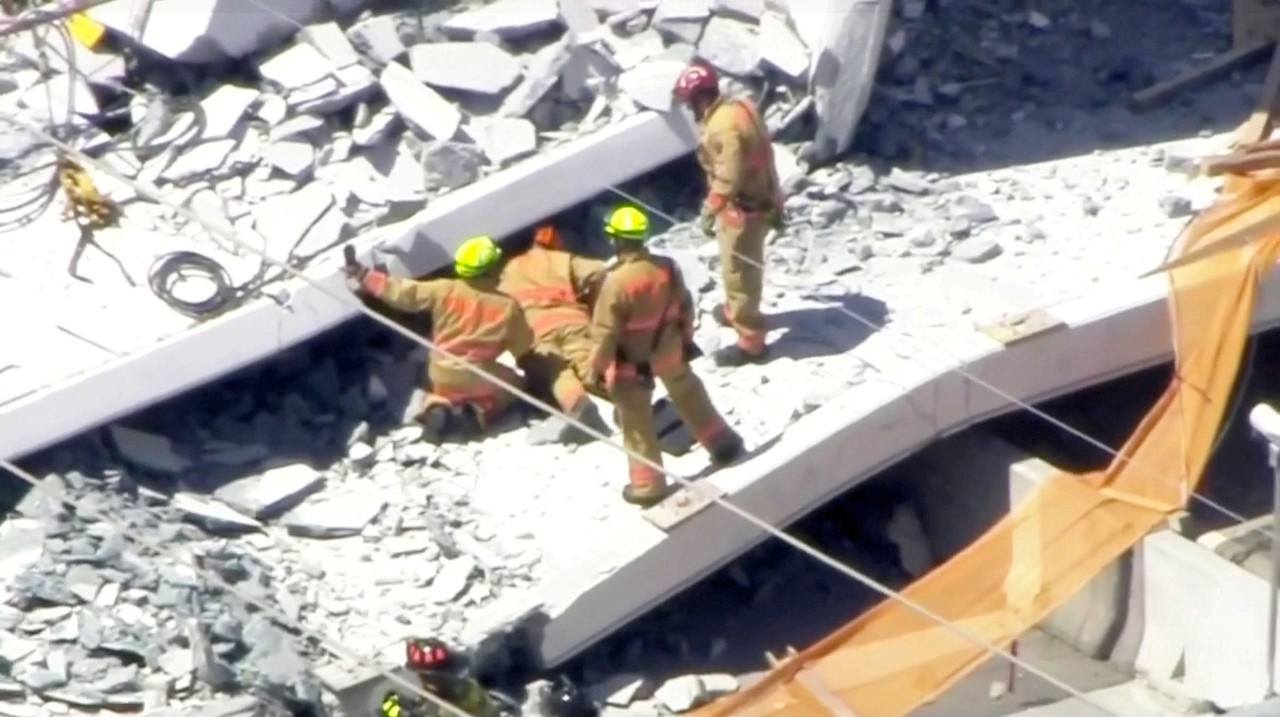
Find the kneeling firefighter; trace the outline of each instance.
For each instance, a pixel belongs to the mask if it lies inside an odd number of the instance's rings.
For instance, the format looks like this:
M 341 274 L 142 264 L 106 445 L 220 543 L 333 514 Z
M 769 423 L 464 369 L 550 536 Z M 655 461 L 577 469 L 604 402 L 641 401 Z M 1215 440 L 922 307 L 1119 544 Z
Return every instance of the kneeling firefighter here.
M 501 250 L 491 238 L 483 236 L 466 240 L 456 251 L 454 262 L 455 277 L 419 281 L 395 278 L 357 263 L 350 253 L 346 273 L 359 284 L 356 289 L 402 311 L 430 313 L 433 341 L 457 360 L 435 350 L 430 353 L 427 371 L 430 390 L 418 419 L 424 425 L 424 439 L 436 442 L 449 435 L 462 438 L 474 436 L 515 403 L 515 396 L 464 366 L 468 363 L 521 389 L 524 381 L 514 370 L 496 361 L 506 351 L 518 360 L 530 352 L 533 342 L 532 332 L 516 300 L 498 291 L 495 271 L 502 257 Z
M 656 379 L 662 381 L 673 407 L 699 443 L 707 449 L 714 463 L 723 465 L 736 459 L 744 451 L 741 436 L 729 427 L 712 403 L 702 382 L 689 366 L 687 348 L 693 336 L 694 303 L 673 260 L 651 254 L 644 245 L 650 230 L 647 217 L 635 207 L 624 206 L 609 214 L 604 231 L 612 238 L 617 257 L 603 280 L 593 311 L 593 337 L 597 342 L 591 363 L 594 380 L 603 384 L 614 401 L 625 447 L 660 466 L 663 462 L 651 402 Z M 623 489 L 623 500 L 641 506 L 655 505 L 669 493 L 664 473 L 635 459 L 629 459 L 629 484 Z

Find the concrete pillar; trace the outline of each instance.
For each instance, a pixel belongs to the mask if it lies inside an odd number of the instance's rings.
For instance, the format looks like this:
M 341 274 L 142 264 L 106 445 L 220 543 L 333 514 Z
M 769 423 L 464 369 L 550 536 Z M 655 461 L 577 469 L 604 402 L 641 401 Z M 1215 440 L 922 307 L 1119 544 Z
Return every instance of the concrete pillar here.
M 946 439 L 921 457 L 917 501 L 933 554 L 941 562 L 967 546 L 1008 513 L 1010 508 L 1031 497 L 1039 484 L 1058 472 L 1057 468 L 1014 447 L 988 433 L 973 432 Z M 1039 628 L 1095 659 L 1109 659 L 1124 627 L 1129 604 L 1129 588 L 1133 568 L 1131 554 L 1126 554 L 1050 615 Z M 1017 583 L 1006 586 L 1014 596 L 1032 591 L 1039 581 L 1023 569 L 1016 572 Z M 1027 566 L 1039 566 L 1037 556 L 1018 552 L 1013 559 Z M 1034 538 L 1014 544 L 1031 547 L 1040 544 Z M 1033 520 L 1019 527 L 1023 530 L 1039 530 Z

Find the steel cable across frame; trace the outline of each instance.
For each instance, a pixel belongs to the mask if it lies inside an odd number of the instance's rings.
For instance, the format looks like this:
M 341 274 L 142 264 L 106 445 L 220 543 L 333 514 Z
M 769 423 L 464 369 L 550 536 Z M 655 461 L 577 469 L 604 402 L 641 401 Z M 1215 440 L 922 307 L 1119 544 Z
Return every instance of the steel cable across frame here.
M 991 643 L 864 573 L 782 530 L 725 498 L 703 491 L 698 483 L 675 473 L 629 449 L 593 427 L 475 365 L 463 361 L 456 355 L 367 307 L 354 295 L 334 291 L 283 261 L 275 259 L 229 230 L 170 200 L 155 187 L 132 179 L 78 151 L 20 116 L 0 109 L 0 114 L 80 161 L 128 185 L 141 196 L 166 206 L 183 218 L 201 224 L 206 230 L 223 238 L 300 280 L 312 288 L 429 350 L 454 360 L 471 373 L 577 428 L 598 441 L 655 470 L 691 491 L 811 558 L 886 597 L 900 603 L 913 612 L 993 655 L 1001 657 L 1090 706 L 1102 714 L 1124 717 L 1085 693 L 1002 647 Z M 285 619 L 281 622 L 331 648 L 333 654 L 373 668 L 396 683 L 438 704 L 443 701 L 370 660 L 353 657 L 348 649 L 339 645 L 337 650 L 332 650 L 333 642 L 304 627 L 297 621 Z M 42 483 L 8 459 L 0 459 L 0 465 L 39 489 Z M 450 712 L 466 716 L 461 711 L 450 706 Z M 171 555 L 177 552 L 160 551 Z

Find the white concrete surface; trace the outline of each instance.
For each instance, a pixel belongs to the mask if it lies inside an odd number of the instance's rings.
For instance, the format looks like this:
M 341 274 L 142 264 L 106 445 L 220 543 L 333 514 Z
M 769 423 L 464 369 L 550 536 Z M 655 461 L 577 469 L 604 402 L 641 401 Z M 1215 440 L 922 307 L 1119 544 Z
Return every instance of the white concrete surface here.
M 908 364 L 895 371 L 893 381 L 865 383 L 789 426 L 774 446 L 748 462 L 714 474 L 708 482 L 723 489 L 734 504 L 779 526 L 788 524 L 843 491 L 937 439 L 1017 407 L 949 369 L 959 366 L 1021 401 L 1035 403 L 1130 373 L 1171 358 L 1165 279 L 1154 276 L 1052 308 L 1052 314 L 1063 320 L 1070 330 L 1050 331 L 1004 347 L 979 332 L 957 337 L 949 349 L 959 357 L 949 365 Z M 550 582 L 544 600 L 558 612 L 548 627 L 542 655 L 550 664 L 560 662 L 763 539 L 763 532 L 726 511 L 712 507 L 666 532 L 646 523 L 615 526 L 613 540 L 575 561 L 581 566 Z M 1269 275 L 1259 298 L 1254 330 L 1280 325 L 1280 272 Z
M 22 337 L 23 360 L 6 350 L 0 360 L 0 455 L 11 458 L 27 454 L 265 358 L 353 317 L 357 310 L 296 279 L 284 285 L 284 306 L 262 297 L 229 314 L 197 325 L 164 308 L 145 312 L 134 306 L 98 307 L 89 287 L 70 297 L 55 316 L 90 323 L 96 310 L 102 313 L 97 325 L 130 312 L 138 332 L 123 351 L 53 328 L 49 315 L 8 314 L 0 324 L 10 335 Z M 352 240 L 363 251 L 376 244 L 407 257 L 388 261 L 392 269 L 420 276 L 447 264 L 457 243 L 478 232 L 502 236 L 598 194 L 606 185 L 620 183 L 690 151 L 695 140 L 690 123 L 683 115 L 645 112 L 446 195 L 409 220 Z M 331 252 L 306 269 L 309 277 L 341 295 L 347 295 L 339 270 L 341 252 Z M 24 296 L 0 294 L 7 306 L 20 306 Z M 66 259 L 51 252 L 53 265 Z M 646 152 L 629 151 L 636 146 L 645 146 Z

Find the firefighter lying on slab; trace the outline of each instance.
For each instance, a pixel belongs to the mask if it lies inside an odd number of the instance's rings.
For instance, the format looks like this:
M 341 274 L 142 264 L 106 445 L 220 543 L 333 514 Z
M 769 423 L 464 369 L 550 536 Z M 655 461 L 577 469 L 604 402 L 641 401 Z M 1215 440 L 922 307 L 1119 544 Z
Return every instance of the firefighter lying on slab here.
M 520 363 L 531 387 L 549 387 L 554 401 L 565 413 L 579 419 L 595 408 L 588 395 L 589 386 L 585 384 L 590 373 L 590 358 L 594 345 L 591 337 L 589 306 L 605 274 L 605 262 L 565 251 L 561 236 L 554 227 L 545 224 L 535 230 L 531 249 L 508 260 L 500 273 L 499 289 L 514 298 L 522 308 L 534 334 L 534 349 Z
M 458 360 L 437 351 L 430 352 L 426 374 L 431 387 L 418 420 L 424 427 L 424 439 L 436 443 L 447 437 L 463 439 L 475 437 L 516 402 L 516 396 L 463 366 L 469 363 L 513 386 L 523 389 L 523 377 L 496 360 L 506 351 L 519 360 L 532 350 L 534 335 L 516 301 L 498 290 L 496 272 L 503 254 L 492 238 L 482 236 L 467 240 L 457 250 L 454 261 L 455 278 L 415 280 L 395 278 L 357 263 L 348 263 L 347 275 L 358 283 L 355 289 L 402 311 L 430 313 L 433 342 Z

